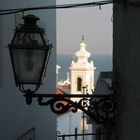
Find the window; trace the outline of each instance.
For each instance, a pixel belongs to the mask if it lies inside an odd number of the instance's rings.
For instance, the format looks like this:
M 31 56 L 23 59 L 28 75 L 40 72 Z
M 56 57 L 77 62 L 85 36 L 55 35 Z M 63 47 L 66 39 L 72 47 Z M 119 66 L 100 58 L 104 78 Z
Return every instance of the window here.
M 79 76 L 77 79 L 77 91 L 81 91 L 82 89 L 82 80 Z

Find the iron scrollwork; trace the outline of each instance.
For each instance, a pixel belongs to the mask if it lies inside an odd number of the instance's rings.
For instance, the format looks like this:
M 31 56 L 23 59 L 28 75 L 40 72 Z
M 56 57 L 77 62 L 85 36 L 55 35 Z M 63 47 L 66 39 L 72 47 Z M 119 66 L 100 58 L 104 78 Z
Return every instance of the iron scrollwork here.
M 90 100 L 90 105 L 88 109 L 88 110 L 94 117 L 95 122 L 103 124 L 112 123 L 114 120 L 114 116 L 115 104 L 113 99 L 113 95 L 106 95 L 106 97 L 98 96 L 98 98 L 96 98 L 92 97 Z
M 38 104 L 42 106 L 50 106 L 51 110 L 55 113 L 58 114 L 62 114 L 68 112 L 66 111 L 71 111 L 74 113 L 78 111 L 78 109 L 79 109 L 89 116 L 91 118 L 98 124 L 103 124 L 110 123 L 113 119 L 113 113 L 115 108 L 113 99 L 113 95 L 94 95 L 96 94 L 90 95 L 86 95 L 72 94 L 68 95 L 62 94 L 36 94 L 33 93 L 29 94 L 25 94 L 24 96 L 26 97 L 26 101 L 30 101 L 31 104 L 32 98 L 37 98 Z M 78 98 L 78 100 L 77 101 L 73 101 L 72 98 Z

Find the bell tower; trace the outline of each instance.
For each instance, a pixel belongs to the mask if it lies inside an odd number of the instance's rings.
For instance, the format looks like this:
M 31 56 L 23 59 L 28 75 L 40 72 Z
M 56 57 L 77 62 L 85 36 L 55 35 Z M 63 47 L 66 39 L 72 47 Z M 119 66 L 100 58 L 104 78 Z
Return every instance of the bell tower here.
M 94 71 L 96 68 L 94 66 L 93 61 L 91 61 L 89 62 L 90 53 L 86 50 L 86 43 L 85 45 L 84 40 L 82 36 L 82 43 L 80 43 L 80 50 L 75 53 L 75 58 L 72 62 L 70 68 L 70 73 L 71 89 L 71 94 L 82 94 L 83 92 L 82 88 L 83 86 L 87 86 L 88 93 L 91 94 L 91 90 L 94 90 Z

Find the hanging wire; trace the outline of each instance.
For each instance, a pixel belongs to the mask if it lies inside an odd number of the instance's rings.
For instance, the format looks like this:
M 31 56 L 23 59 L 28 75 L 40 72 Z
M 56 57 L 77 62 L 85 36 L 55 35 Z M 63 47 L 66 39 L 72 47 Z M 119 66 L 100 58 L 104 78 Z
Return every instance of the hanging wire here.
M 38 7 L 24 8 L 10 9 L 0 10 L 0 15 L 4 15 L 13 14 L 21 12 L 24 13 L 26 11 L 40 10 L 51 9 L 59 9 L 74 8 L 79 8 L 90 7 L 99 6 L 100 11 L 101 10 L 101 6 L 104 5 L 111 4 L 115 3 L 124 5 L 128 5 L 136 7 L 140 7 L 140 2 L 138 1 L 132 2 L 134 1 L 125 1 L 125 2 L 122 0 L 107 0 L 105 1 L 100 1 L 94 2 L 84 3 L 68 4 L 55 5 L 45 6 Z
M 94 2 L 84 3 L 70 4 L 53 5 L 47 6 L 36 7 L 26 8 L 9 9 L 4 10 L 0 10 L 0 15 L 4 15 L 13 14 L 21 12 L 30 11 L 37 10 L 52 9 L 61 9 L 72 8 L 76 8 L 91 7 L 98 6 L 100 7 L 101 5 L 105 5 L 113 3 L 113 1 L 111 0 L 107 0 L 109 1 L 104 1 Z

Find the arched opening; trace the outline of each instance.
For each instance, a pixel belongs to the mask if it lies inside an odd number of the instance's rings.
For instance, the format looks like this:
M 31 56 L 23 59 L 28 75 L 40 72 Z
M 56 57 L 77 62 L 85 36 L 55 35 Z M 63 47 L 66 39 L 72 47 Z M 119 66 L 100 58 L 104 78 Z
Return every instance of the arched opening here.
M 82 78 L 78 77 L 77 80 L 77 91 L 81 91 L 82 89 Z

